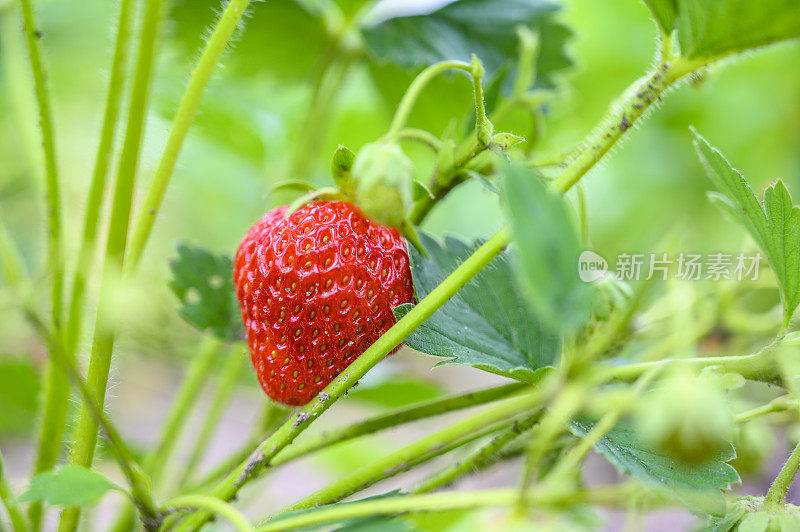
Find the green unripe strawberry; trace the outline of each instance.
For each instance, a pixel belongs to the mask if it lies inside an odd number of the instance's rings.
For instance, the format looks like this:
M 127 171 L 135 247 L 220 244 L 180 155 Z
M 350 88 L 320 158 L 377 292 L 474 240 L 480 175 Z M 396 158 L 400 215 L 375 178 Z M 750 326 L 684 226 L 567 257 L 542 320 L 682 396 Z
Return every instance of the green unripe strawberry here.
M 663 383 L 644 396 L 637 409 L 635 419 L 638 432 L 647 442 L 677 459 L 689 464 L 700 464 L 706 462 L 716 453 L 724 449 L 732 439 L 734 423 L 721 391 L 704 380 L 698 379 L 695 375 L 681 373 L 670 377 Z
M 412 163 L 396 143 L 379 141 L 363 146 L 356 156 L 351 172 L 355 187 L 354 202 L 364 214 L 382 224 L 394 227 L 401 227 L 405 222 L 413 201 L 414 168 Z

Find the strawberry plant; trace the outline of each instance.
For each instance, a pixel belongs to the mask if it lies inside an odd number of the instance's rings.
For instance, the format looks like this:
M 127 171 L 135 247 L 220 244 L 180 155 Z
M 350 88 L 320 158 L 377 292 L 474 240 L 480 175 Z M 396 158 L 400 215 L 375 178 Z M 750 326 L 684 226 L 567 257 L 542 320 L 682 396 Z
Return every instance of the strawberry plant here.
M 800 469 L 797 308 L 800 303 L 800 208 L 790 196 L 798 170 L 758 190 L 755 181 L 774 177 L 734 168 L 744 151 L 770 148 L 750 143 L 723 156 L 709 125 L 675 113 L 678 134 L 656 145 L 637 171 L 675 162 L 675 180 L 641 194 L 638 175 L 625 175 L 621 190 L 595 189 L 597 166 L 617 147 L 688 85 L 713 93 L 725 83 L 721 72 L 779 49 L 787 53 L 785 76 L 796 72 L 800 6 L 795 0 L 645 0 L 640 15 L 652 21 L 656 49 L 650 68 L 612 100 L 605 116 L 574 147 L 550 131 L 571 120 L 565 94 L 576 62 L 571 23 L 558 3 L 540 0 L 456 0 L 415 10 L 401 2 L 238 0 L 120 0 L 112 20 L 115 37 L 97 137 L 66 135 L 57 127 L 59 114 L 73 112 L 54 93 L 48 71 L 60 72 L 54 18 L 69 17 L 72 36 L 86 22 L 50 2 L 0 1 L 0 61 L 6 81 L 37 116 L 33 163 L 14 153 L 0 175 L 0 254 L 9 356 L 19 344 L 33 355 L 0 357 L 0 434 L 36 430 L 25 447 L 34 458 L 30 475 L 19 482 L 17 460 L 0 461 L 0 531 L 81 530 L 302 530 L 613 529 L 621 510 L 633 530 L 665 509 L 680 509 L 680 528 L 726 531 L 797 530 L 800 515 L 789 487 Z M 148 441 L 108 404 L 109 390 L 138 371 L 153 383 L 131 403 L 146 402 L 165 381 L 142 360 L 120 362 L 131 344 L 144 351 L 150 341 L 160 360 L 187 364 L 163 419 L 147 419 L 159 432 Z M 43 175 L 45 243 L 40 269 L 26 239 L 27 202 L 13 202 L 13 175 Z M 697 178 L 690 184 L 708 196 L 690 207 L 701 221 L 682 228 L 668 191 L 687 186 L 679 161 L 693 147 Z M 724 102 L 722 131 L 747 131 L 765 117 L 745 119 L 751 101 Z M 74 187 L 65 161 L 86 144 L 95 149 L 86 186 Z M 260 413 L 246 421 L 249 437 L 229 433 L 240 389 Z M 301 461 L 313 455 L 337 473 L 324 482 L 304 483 Z M 240 216 L 214 251 L 194 243 Z M 755 79 L 768 110 L 780 71 Z M 203 460 L 220 434 L 231 449 L 210 467 Z M 699 255 L 689 247 L 707 226 L 721 226 Z M 614 248 L 642 230 L 647 253 Z M 673 209 L 668 227 L 655 216 L 661 198 Z M 633 201 L 637 216 L 623 223 L 613 215 Z M 217 191 L 195 211 L 191 194 L 209 189 Z M 484 481 L 489 467 L 502 467 L 502 485 Z M 437 384 L 418 369 L 435 359 Z M 790 109 L 782 110 L 796 131 L 796 93 Z M 593 201 L 605 194 L 606 213 L 592 211 Z M 615 78 L 612 63 L 592 83 Z M 497 208 L 496 223 L 483 223 L 486 208 Z M 614 229 L 596 237 L 597 217 Z M 226 207 L 225 191 L 246 188 Z M 144 313 L 153 327 L 146 333 L 136 326 Z M 600 458 L 615 476 L 596 474 Z M 77 50 L 98 49 L 75 36 Z M 353 419 L 351 405 L 371 407 Z

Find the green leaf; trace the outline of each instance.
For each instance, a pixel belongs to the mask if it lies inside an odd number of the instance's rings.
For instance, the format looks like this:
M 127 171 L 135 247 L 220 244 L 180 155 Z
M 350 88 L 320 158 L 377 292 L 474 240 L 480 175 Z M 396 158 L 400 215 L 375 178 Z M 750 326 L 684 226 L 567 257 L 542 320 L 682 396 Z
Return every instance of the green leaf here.
M 23 434 L 31 429 L 36 418 L 39 382 L 37 373 L 29 357 L 18 357 L 6 355 L 0 355 L 0 434 Z
M 677 24 L 681 53 L 685 57 L 703 59 L 720 58 L 728 55 L 794 38 L 800 37 L 800 2 L 793 0 L 677 0 L 678 10 Z
M 777 279 L 784 307 L 784 326 L 788 325 L 795 310 L 800 302 L 800 207 L 793 204 L 790 194 L 781 180 L 766 188 L 763 199 L 763 207 L 742 174 L 732 167 L 724 156 L 694 130 L 695 148 L 709 175 L 722 194 L 711 195 L 716 200 L 747 229 L 766 256 Z
M 657 23 L 662 34 L 668 35 L 671 34 L 674 27 L 678 11 L 678 0 L 644 0 L 653 17 Z
M 543 86 L 553 86 L 553 73 L 572 65 L 564 49 L 564 45 L 571 32 L 554 19 L 560 7 L 553 2 L 542 0 L 458 0 L 426 14 L 389 18 L 365 28 L 363 32 L 369 50 L 378 61 L 389 62 L 410 69 L 426 66 L 442 60 L 457 60 L 470 61 L 473 53 L 480 57 L 489 76 L 517 56 L 518 40 L 516 29 L 517 25 L 525 25 L 537 32 L 540 39 L 540 51 L 536 67 L 539 83 Z
M 110 490 L 124 491 L 100 473 L 86 468 L 74 465 L 66 465 L 54 470 L 39 474 L 32 478 L 29 488 L 17 499 L 21 502 L 43 501 L 52 505 L 77 506 L 89 506 L 94 504 Z
M 504 177 L 503 190 L 511 220 L 515 242 L 519 251 L 518 278 L 536 315 L 554 332 L 567 333 L 573 332 L 585 324 L 590 315 L 592 300 L 592 287 L 578 278 L 579 258 L 582 248 L 574 222 L 563 197 L 549 190 L 538 173 L 531 168 L 520 165 L 507 165 L 501 170 Z
M 554 364 L 561 344 L 555 335 L 547 333 L 529 310 L 519 291 L 511 281 L 513 274 L 507 254 L 502 254 L 494 260 L 448 302 L 407 338 L 404 343 L 419 351 L 449 359 L 438 364 L 465 364 L 493 373 L 528 382 L 535 381 L 537 371 Z M 450 273 L 479 246 L 481 241 L 468 245 L 454 238 L 446 238 L 442 245 L 423 233 L 421 239 L 429 258 L 425 258 L 416 250 L 411 247 L 410 252 L 416 296 L 419 301 L 426 296 Z M 395 308 L 398 319 L 411 309 L 413 305 L 407 304 Z
M 182 303 L 179 313 L 188 322 L 203 332 L 209 330 L 216 336 L 225 340 L 237 340 L 243 337 L 243 328 L 233 287 L 232 272 L 233 268 L 231 259 L 223 255 L 216 256 L 201 248 L 194 248 L 181 243 L 178 247 L 178 258 L 169 264 L 174 278 L 169 282 L 169 287 Z
M 629 425 L 621 423 L 614 427 L 595 445 L 595 449 L 622 472 L 630 475 L 645 486 L 655 490 L 666 490 L 673 495 L 694 512 L 720 516 L 724 515 L 726 507 L 725 500 L 720 490 L 728 489 L 731 483 L 740 482 L 739 475 L 727 462 L 736 457 L 732 445 L 715 456 L 707 463 L 699 465 L 687 465 L 659 453 L 640 441 L 634 430 Z M 586 436 L 592 429 L 594 424 L 585 418 L 577 418 L 570 422 L 570 428 L 574 434 L 581 437 Z

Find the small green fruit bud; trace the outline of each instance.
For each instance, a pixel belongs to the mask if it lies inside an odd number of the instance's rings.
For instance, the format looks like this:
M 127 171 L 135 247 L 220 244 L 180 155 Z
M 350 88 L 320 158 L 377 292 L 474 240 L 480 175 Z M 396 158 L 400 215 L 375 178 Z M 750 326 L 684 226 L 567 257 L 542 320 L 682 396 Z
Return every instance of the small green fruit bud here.
M 638 406 L 635 420 L 640 435 L 653 446 L 688 464 L 698 464 L 706 462 L 716 453 L 724 449 L 732 439 L 734 423 L 721 391 L 709 383 L 690 374 L 678 374 L 667 379 L 663 384 L 646 395 Z
M 352 177 L 355 183 L 355 192 L 354 203 L 368 216 L 383 224 L 399 228 L 405 221 L 413 202 L 414 176 L 414 168 L 412 163 L 405 155 L 397 144 L 384 142 L 375 142 L 364 146 L 357 155 L 352 167 Z

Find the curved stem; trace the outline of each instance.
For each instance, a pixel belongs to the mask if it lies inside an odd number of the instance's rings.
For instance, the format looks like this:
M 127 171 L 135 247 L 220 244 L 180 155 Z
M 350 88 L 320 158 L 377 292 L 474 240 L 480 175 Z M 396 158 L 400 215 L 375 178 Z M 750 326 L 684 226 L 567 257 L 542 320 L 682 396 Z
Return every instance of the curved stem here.
M 167 511 L 183 508 L 191 508 L 208 510 L 214 514 L 222 516 L 230 522 L 238 532 L 252 532 L 253 528 L 244 515 L 231 505 L 217 498 L 204 495 L 195 494 L 176 497 L 164 504 Z
M 398 134 L 398 139 L 403 140 L 412 140 L 426 145 L 436 152 L 438 152 L 442 147 L 441 141 L 433 134 L 423 129 L 405 127 Z
M 786 495 L 790 486 L 792 481 L 800 468 L 800 443 L 794 449 L 767 492 L 765 499 L 765 505 L 771 504 L 774 505 L 781 505 L 785 503 Z
M 5 508 L 11 522 L 14 532 L 27 532 L 29 527 L 24 515 L 17 505 L 16 499 L 13 494 L 6 478 L 2 452 L 0 452 L 0 502 Z
M 432 79 L 444 71 L 455 69 L 464 71 L 471 74 L 473 69 L 472 65 L 461 61 L 444 61 L 431 65 L 423 70 L 412 82 L 405 93 L 396 111 L 385 138 L 392 141 L 397 139 L 401 131 L 406 125 L 412 109 L 421 92 Z
M 266 440 L 259 445 L 247 462 L 242 464 L 217 486 L 213 494 L 224 500 L 231 500 L 242 486 L 260 474 L 280 451 L 291 443 L 305 428 L 325 411 L 395 347 L 445 303 L 504 249 L 511 241 L 511 231 L 507 226 L 481 246 L 435 289 L 374 343 L 343 372 L 337 377 L 310 403 Z M 193 530 L 206 522 L 209 516 L 205 514 L 191 516 L 178 526 L 178 530 Z
M 323 448 L 361 436 L 417 420 L 483 404 L 501 399 L 526 387 L 520 382 L 504 385 L 447 397 L 434 399 L 395 410 L 342 428 L 329 431 L 290 446 L 276 456 L 271 465 L 276 466 L 312 453 Z
M 740 413 L 736 415 L 734 419 L 737 424 L 745 423 L 753 419 L 777 412 L 784 412 L 790 410 L 796 410 L 798 407 L 798 403 L 792 400 L 789 394 L 775 398 L 768 403 Z
M 100 296 L 87 378 L 87 382 L 92 398 L 102 411 L 104 405 L 108 376 L 116 333 L 114 324 L 110 323 L 108 316 L 116 304 L 114 294 L 121 278 L 120 273 L 127 240 L 134 185 L 143 133 L 156 46 L 161 18 L 162 0 L 147 0 L 143 16 L 137 60 L 132 89 L 125 138 L 119 162 L 106 247 L 104 268 L 100 288 Z M 91 465 L 95 450 L 98 424 L 95 418 L 84 403 L 75 433 L 75 442 L 70 457 L 70 463 L 86 467 Z M 81 508 L 73 507 L 64 510 L 59 527 L 60 532 L 72 532 L 77 528 Z
M 131 240 L 125 266 L 127 271 L 136 267 L 150 234 L 155 218 L 160 207 L 184 141 L 199 105 L 205 88 L 244 12 L 251 0 L 230 0 L 209 39 L 197 64 L 192 72 L 190 80 L 180 102 L 162 155 L 156 168 L 151 182 L 133 227 Z

